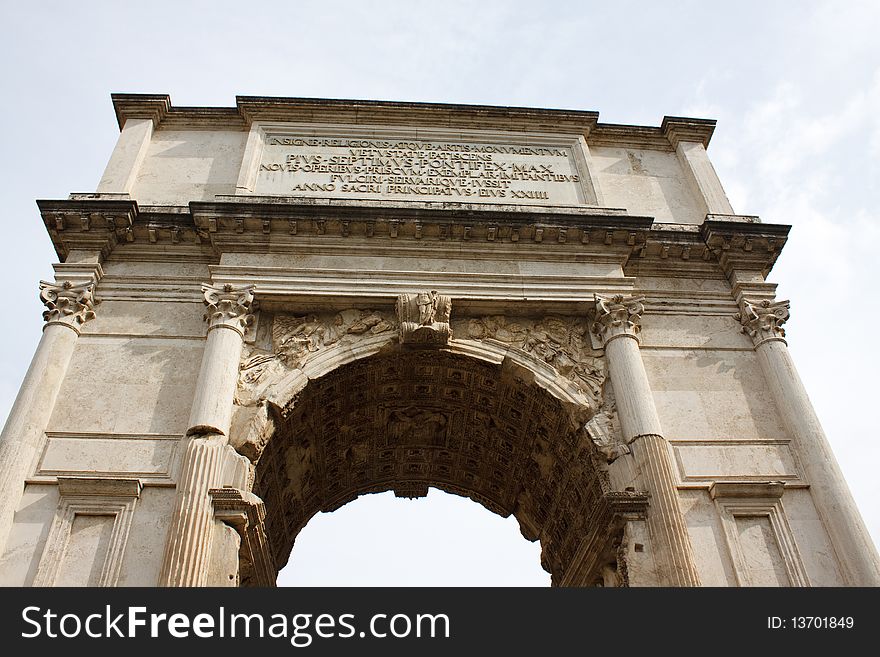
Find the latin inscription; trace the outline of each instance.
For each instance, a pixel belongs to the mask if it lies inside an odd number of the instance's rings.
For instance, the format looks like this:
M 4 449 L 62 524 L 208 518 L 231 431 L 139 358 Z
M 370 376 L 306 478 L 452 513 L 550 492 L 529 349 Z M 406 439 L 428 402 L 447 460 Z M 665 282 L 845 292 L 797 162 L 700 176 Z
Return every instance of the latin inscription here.
M 418 200 L 547 204 L 580 204 L 584 202 L 580 176 L 570 146 L 533 146 L 510 144 L 488 144 L 444 141 L 281 136 L 269 134 L 266 139 L 255 190 L 256 194 Z

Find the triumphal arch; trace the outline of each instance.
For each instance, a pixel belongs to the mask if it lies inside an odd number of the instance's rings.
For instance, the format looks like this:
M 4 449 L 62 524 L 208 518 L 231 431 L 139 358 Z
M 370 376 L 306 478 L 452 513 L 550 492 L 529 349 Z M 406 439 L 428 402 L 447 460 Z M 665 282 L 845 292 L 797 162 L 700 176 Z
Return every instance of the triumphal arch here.
M 432 486 L 470 498 L 502 516 L 515 515 L 525 539 L 541 542 L 542 564 L 559 586 L 879 585 L 878 558 L 787 351 L 784 327 L 790 308 L 766 278 L 786 242 L 789 227 L 734 213 L 706 153 L 715 122 L 666 116 L 659 127 L 600 123 L 596 112 L 431 104 L 241 97 L 231 108 L 177 107 L 164 95 L 115 95 L 120 137 L 96 191 L 37 203 L 58 257 L 54 280 L 40 283 L 45 330 L 0 442 L 0 582 L 7 585 L 272 586 L 299 532 L 315 513 L 332 511 L 362 494 L 383 491 L 418 499 Z

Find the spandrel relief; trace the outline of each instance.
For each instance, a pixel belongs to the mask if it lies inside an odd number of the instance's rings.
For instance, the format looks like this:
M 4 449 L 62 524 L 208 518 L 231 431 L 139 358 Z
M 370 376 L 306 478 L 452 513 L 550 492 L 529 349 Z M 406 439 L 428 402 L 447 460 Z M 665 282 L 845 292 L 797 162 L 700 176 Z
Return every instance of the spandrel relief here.
M 602 388 L 606 375 L 604 361 L 598 352 L 591 347 L 586 323 L 578 318 L 555 316 L 547 316 L 540 319 L 520 318 L 509 318 L 499 315 L 465 319 L 453 322 L 453 329 L 456 336 L 479 340 L 496 340 L 521 350 L 552 366 L 558 373 L 572 381 L 591 400 L 594 411 L 602 405 Z
M 588 400 L 591 419 L 584 430 L 610 462 L 622 454 L 613 398 L 607 385 L 605 363 L 601 353 L 591 346 L 587 323 L 578 317 L 546 316 L 541 318 L 507 317 L 500 315 L 458 318 L 450 321 L 445 299 L 422 298 L 414 294 L 403 296 L 401 300 L 406 307 L 403 319 L 422 327 L 443 324 L 445 331 L 461 340 L 502 343 L 552 367 L 558 375 L 575 384 Z M 387 338 L 389 349 L 397 345 L 401 334 L 400 307 L 395 312 L 360 309 L 350 309 L 335 313 L 319 313 L 304 315 L 277 315 L 272 319 L 271 335 L 253 345 L 245 345 L 236 402 L 241 406 L 254 406 L 262 402 L 273 385 L 321 356 L 321 352 L 331 347 L 355 347 L 377 336 Z
M 272 321 L 271 346 L 244 345 L 236 403 L 240 405 L 251 405 L 260 401 L 260 391 L 266 381 L 281 377 L 288 371 L 302 368 L 322 350 L 335 345 L 353 344 L 362 338 L 387 334 L 389 341 L 395 340 L 398 324 L 393 313 L 363 309 L 349 309 L 334 313 L 320 313 L 296 316 L 292 315 L 276 315 Z

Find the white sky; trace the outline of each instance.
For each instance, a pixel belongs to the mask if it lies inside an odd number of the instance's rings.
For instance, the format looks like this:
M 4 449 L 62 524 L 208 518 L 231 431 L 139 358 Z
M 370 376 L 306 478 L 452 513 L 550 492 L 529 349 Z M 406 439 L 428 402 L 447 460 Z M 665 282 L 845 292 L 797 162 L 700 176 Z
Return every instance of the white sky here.
M 50 278 L 55 257 L 34 201 L 94 190 L 118 135 L 110 92 L 170 93 L 175 105 L 234 105 L 235 94 L 469 103 L 597 110 L 605 122 L 659 125 L 664 114 L 715 118 L 719 122 L 709 152 L 736 212 L 760 215 L 765 222 L 793 224 L 792 236 L 770 278 L 793 304 L 787 335 L 795 360 L 875 542 L 880 541 L 880 449 L 874 417 L 880 359 L 873 332 L 878 324 L 876 247 L 880 233 L 880 2 L 740 2 L 433 2 L 13 2 L 0 0 L 0 59 L 2 63 L 2 186 L 4 238 L 0 245 L 7 314 L 0 351 L 0 418 L 7 414 L 40 335 L 42 309 L 37 296 L 37 281 Z M 362 498 L 333 514 L 316 517 L 299 537 L 290 582 L 318 584 L 546 584 L 550 579 L 538 566 L 538 548 L 519 537 L 515 521 L 499 519 L 472 502 L 433 492 L 426 501 L 404 502 L 385 495 Z

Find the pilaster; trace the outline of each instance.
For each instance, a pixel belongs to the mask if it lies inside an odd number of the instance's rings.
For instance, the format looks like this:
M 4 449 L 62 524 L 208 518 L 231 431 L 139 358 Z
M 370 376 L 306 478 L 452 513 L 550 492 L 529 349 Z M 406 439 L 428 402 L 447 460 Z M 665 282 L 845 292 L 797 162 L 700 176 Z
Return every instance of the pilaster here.
M 706 213 L 732 215 L 734 212 L 713 166 L 707 155 L 706 148 L 714 130 L 715 122 L 709 120 L 689 119 L 666 116 L 660 128 L 675 149 L 677 157 L 688 180 L 698 200 L 703 204 Z
M 113 152 L 96 190 L 99 193 L 120 193 L 129 194 L 132 190 L 141 166 L 146 156 L 152 136 L 154 121 L 149 118 L 128 118 L 125 122 Z

